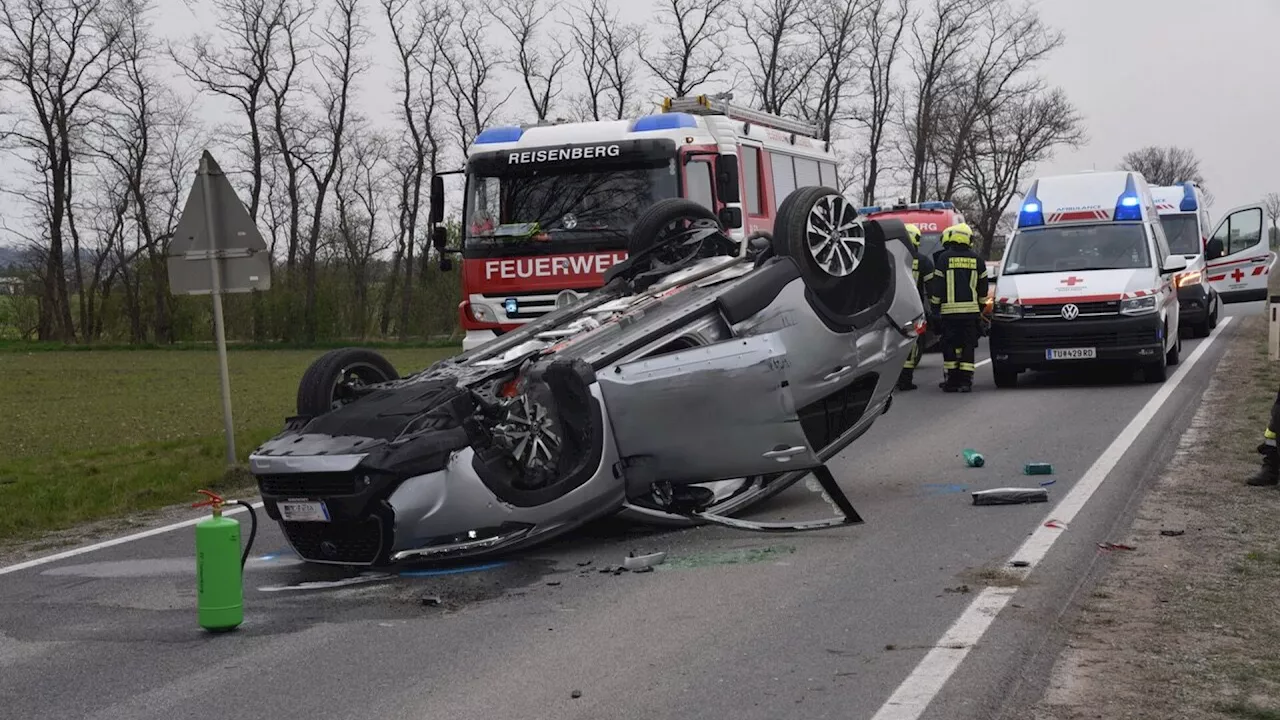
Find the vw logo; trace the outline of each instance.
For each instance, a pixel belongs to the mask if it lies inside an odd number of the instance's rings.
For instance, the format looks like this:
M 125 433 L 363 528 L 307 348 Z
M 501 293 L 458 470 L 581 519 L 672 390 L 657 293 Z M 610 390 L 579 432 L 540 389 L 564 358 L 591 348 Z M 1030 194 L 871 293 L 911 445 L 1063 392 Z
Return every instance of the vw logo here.
M 565 289 L 557 295 L 555 304 L 557 309 L 568 307 L 578 301 L 578 295 L 571 290 Z
M 1079 315 L 1079 309 L 1077 305 L 1070 303 L 1064 305 L 1061 311 L 1061 316 L 1067 320 L 1075 320 Z

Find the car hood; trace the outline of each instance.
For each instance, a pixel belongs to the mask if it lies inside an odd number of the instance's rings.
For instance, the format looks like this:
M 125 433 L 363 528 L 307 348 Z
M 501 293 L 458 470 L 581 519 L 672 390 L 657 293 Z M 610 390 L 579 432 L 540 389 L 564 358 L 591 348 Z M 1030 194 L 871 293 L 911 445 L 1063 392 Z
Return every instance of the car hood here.
M 1119 299 L 1133 293 L 1152 291 L 1151 271 L 1146 269 L 1119 269 L 1011 275 L 1002 273 L 997 282 L 996 299 L 1003 302 L 1017 301 L 1026 302 L 1074 302 L 1103 301 Z

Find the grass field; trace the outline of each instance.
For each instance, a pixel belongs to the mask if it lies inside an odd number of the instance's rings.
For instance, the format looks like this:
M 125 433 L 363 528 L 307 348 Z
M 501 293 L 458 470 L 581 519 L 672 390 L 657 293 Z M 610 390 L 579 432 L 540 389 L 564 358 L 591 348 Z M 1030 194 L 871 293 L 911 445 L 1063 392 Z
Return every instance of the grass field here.
M 0 462 L 0 541 L 14 540 L 137 509 L 151 509 L 198 499 L 194 490 L 245 484 L 245 477 L 225 474 L 223 426 L 216 355 L 206 350 L 0 352 L 0 433 L 6 440 Z M 322 350 L 236 350 L 229 353 L 237 453 L 241 463 L 255 446 L 281 429 L 284 418 L 293 413 L 298 378 Z M 453 347 L 381 349 L 402 373 L 412 372 L 459 350 Z

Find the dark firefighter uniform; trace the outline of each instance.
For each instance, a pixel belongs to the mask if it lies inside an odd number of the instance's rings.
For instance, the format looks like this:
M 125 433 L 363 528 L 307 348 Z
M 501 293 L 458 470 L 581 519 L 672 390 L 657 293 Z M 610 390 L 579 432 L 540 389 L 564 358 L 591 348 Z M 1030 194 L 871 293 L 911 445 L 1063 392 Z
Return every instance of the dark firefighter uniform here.
M 970 392 L 975 368 L 975 354 L 980 335 L 981 305 L 988 291 L 988 276 L 985 261 L 972 250 L 972 230 L 964 223 L 948 227 L 942 234 L 943 250 L 935 256 L 936 266 L 928 285 L 929 301 L 935 316 L 939 318 L 946 379 L 941 386 L 948 392 Z
M 1272 486 L 1280 484 L 1280 450 L 1277 446 L 1277 431 L 1280 427 L 1280 392 L 1278 392 L 1272 407 L 1270 420 L 1264 431 L 1264 441 L 1258 448 L 1258 452 L 1262 455 L 1262 466 L 1256 474 L 1247 480 L 1247 484 L 1253 486 Z
M 923 303 L 928 304 L 928 295 L 926 285 L 934 270 L 934 263 L 929 256 L 921 254 L 919 250 L 921 238 L 919 228 L 913 224 L 904 225 L 911 243 L 910 247 L 912 255 L 912 276 Z M 898 382 L 898 389 L 904 391 L 913 390 L 917 388 L 913 381 L 914 372 L 919 362 L 923 349 L 924 337 L 917 338 L 905 363 Z

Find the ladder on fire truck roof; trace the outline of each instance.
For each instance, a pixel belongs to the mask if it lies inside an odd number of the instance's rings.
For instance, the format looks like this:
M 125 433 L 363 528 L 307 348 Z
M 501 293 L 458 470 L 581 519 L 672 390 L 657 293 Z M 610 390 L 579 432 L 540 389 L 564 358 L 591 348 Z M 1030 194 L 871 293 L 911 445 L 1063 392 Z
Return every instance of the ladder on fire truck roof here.
M 704 95 L 666 98 L 662 105 L 664 112 L 682 112 L 697 115 L 723 115 L 729 118 L 764 127 L 818 139 L 819 130 L 817 125 L 730 103 L 732 93 L 725 93 L 717 96 Z

